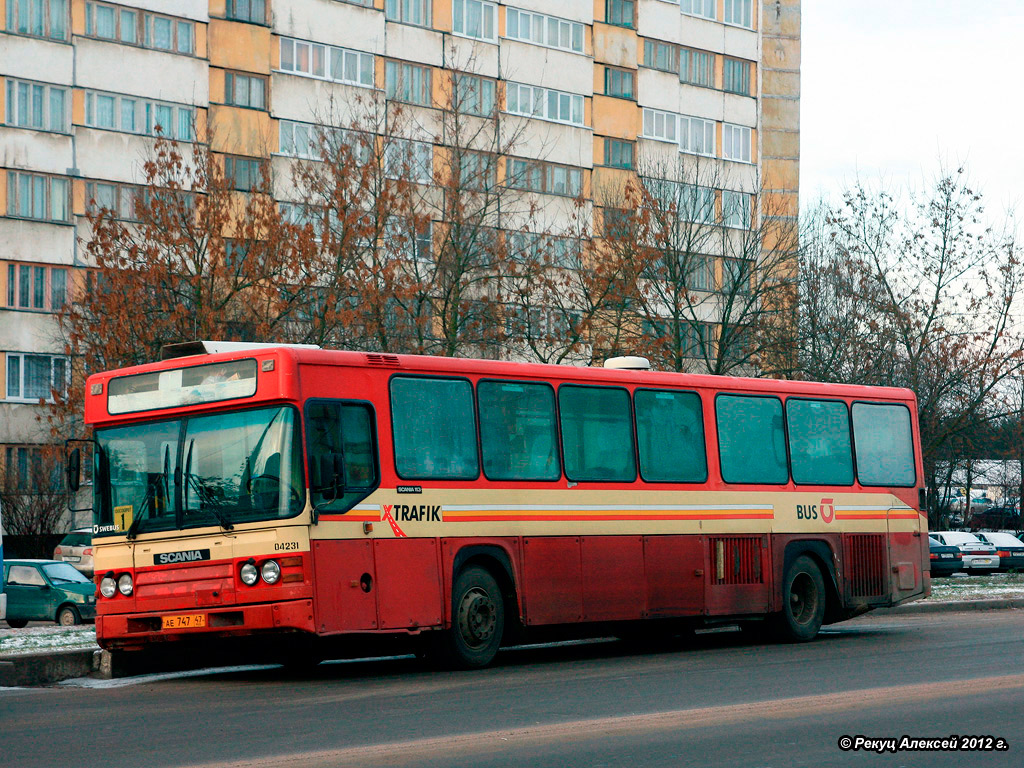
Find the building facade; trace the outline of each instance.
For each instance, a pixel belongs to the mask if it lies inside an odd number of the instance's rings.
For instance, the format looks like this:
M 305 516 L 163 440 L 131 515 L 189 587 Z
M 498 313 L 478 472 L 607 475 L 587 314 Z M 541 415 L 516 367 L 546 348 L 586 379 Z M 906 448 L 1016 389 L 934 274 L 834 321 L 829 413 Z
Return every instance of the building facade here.
M 703 159 L 716 170 L 713 203 L 736 211 L 740 227 L 758 201 L 770 198 L 796 222 L 798 192 L 800 0 L 384 0 L 0 0 L 0 296 L 0 457 L 7 475 L 27 479 L 38 447 L 51 440 L 40 402 L 69 383 L 70 363 L 62 354 L 55 314 L 72 297 L 87 263 L 81 239 L 87 236 L 86 208 L 91 200 L 116 210 L 127 205 L 156 130 L 185 143 L 209 136 L 236 173 L 268 158 L 275 169 L 309 152 L 310 132 L 326 122 L 346 123 L 354 105 L 375 96 L 405 103 L 415 118 L 404 128 L 429 169 L 441 142 L 431 113 L 443 107 L 443 84 L 452 69 L 473 77 L 472 98 L 504 115 L 524 118 L 514 157 L 529 191 L 541 195 L 553 228 L 580 196 L 599 209 L 601 190 L 614 188 L 656 159 L 664 168 L 683 156 Z M 722 264 L 710 268 L 708 284 L 722 280 Z

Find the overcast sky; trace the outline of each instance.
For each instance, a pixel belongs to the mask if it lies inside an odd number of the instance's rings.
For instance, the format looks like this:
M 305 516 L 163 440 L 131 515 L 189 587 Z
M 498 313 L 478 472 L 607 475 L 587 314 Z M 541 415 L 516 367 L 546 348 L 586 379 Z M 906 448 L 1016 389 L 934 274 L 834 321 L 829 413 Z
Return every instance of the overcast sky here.
M 966 161 L 972 182 L 983 192 L 990 211 L 1015 205 L 1024 214 L 1024 9 L 1024 0 L 805 0 L 802 4 L 801 131 L 801 203 L 805 209 L 822 195 L 832 195 L 855 178 L 917 184 L 935 175 L 942 161 L 951 166 Z

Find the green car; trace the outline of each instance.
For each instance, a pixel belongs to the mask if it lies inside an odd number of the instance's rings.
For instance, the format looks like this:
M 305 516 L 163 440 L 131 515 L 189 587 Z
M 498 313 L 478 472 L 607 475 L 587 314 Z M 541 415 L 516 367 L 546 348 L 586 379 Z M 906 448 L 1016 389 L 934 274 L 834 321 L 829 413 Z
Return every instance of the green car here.
M 94 620 L 96 611 L 95 584 L 68 563 L 51 560 L 4 560 L 3 565 L 3 590 L 7 596 L 7 623 L 14 628 L 22 628 L 30 621 L 54 621 L 61 625 L 68 626 L 79 624 L 84 620 Z

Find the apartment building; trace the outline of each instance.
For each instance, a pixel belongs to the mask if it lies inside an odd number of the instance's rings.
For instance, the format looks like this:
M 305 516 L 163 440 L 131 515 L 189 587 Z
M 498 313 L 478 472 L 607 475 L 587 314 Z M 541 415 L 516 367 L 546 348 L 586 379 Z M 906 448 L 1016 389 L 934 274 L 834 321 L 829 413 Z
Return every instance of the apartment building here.
M 404 102 L 416 119 L 402 127 L 428 182 L 437 159 L 437 111 L 444 107 L 443 83 L 450 70 L 461 70 L 482 110 L 521 117 L 524 128 L 505 173 L 545 200 L 541 208 L 555 230 L 578 194 L 591 201 L 597 218 L 601 191 L 642 170 L 643 158 L 701 157 L 718 170 L 719 188 L 708 190 L 709 199 L 735 213 L 739 227 L 754 214 L 754 201 L 772 199 L 796 220 L 798 191 L 800 0 L 293 0 L 0 0 L 0 307 L 0 458 L 9 473 L 26 478 L 38 447 L 51 439 L 38 402 L 69 383 L 70 366 L 58 337 L 55 314 L 82 281 L 87 200 L 115 208 L 127 206 L 156 129 L 185 143 L 209 136 L 237 177 L 269 159 L 275 169 L 310 153 L 310 135 L 317 125 L 350 121 L 357 105 L 372 97 Z M 722 265 L 711 265 L 706 278 L 709 287 L 722 278 Z

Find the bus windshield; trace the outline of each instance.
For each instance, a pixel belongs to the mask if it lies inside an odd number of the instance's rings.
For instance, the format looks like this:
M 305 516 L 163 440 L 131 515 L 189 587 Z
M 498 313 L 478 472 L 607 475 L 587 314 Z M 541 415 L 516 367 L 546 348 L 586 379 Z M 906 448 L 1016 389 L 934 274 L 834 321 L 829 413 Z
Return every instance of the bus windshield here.
M 230 529 L 235 523 L 291 517 L 301 512 L 305 500 L 296 412 L 291 407 L 273 407 L 199 416 L 97 430 L 95 529 L 97 535 L 159 531 L 214 525 Z

